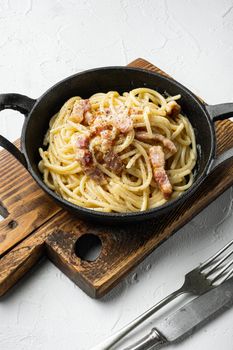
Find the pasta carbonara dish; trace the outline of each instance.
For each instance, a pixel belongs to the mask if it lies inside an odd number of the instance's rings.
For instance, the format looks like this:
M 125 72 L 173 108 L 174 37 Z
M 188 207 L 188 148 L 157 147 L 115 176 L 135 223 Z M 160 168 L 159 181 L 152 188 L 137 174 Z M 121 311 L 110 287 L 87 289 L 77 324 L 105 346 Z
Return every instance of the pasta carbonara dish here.
M 193 129 L 187 117 L 182 115 L 180 105 L 176 102 L 181 96 L 166 97 L 154 90 L 147 88 L 138 88 L 121 95 L 115 91 L 94 94 L 88 100 L 77 97 L 70 98 L 50 121 L 49 128 L 44 139 L 44 147 L 39 149 L 41 160 L 38 167 L 42 173 L 45 184 L 66 200 L 82 207 L 104 212 L 129 212 L 142 211 L 160 206 L 170 200 L 179 196 L 193 184 L 193 169 L 197 159 L 195 137 Z

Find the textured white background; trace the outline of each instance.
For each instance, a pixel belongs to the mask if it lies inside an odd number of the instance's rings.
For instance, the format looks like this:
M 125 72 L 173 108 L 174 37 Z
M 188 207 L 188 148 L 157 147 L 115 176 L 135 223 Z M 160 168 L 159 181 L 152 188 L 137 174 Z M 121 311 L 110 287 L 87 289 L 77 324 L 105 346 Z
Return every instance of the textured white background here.
M 217 103 L 233 101 L 233 0 L 227 0 L 154 0 L 97 1 L 63 0 L 0 0 L 0 92 L 18 92 L 36 98 L 57 81 L 76 72 L 93 67 L 109 65 L 123 65 L 140 56 L 145 58 L 156 64 L 210 103 Z M 229 240 L 232 236 L 233 217 L 232 212 L 232 191 L 229 190 L 178 233 L 161 246 L 109 295 L 100 301 L 93 300 L 88 297 L 48 261 L 43 262 L 13 290 L 0 301 L 0 350 L 29 350 L 49 349 L 86 350 L 122 326 L 164 296 L 179 286 L 185 273 Z M 191 350 L 207 348 L 233 350 L 233 308 L 226 313 L 178 346 L 170 346 L 169 349 Z M 19 113 L 11 111 L 3 111 L 0 117 L 0 132 L 11 140 L 19 137 L 23 119 Z

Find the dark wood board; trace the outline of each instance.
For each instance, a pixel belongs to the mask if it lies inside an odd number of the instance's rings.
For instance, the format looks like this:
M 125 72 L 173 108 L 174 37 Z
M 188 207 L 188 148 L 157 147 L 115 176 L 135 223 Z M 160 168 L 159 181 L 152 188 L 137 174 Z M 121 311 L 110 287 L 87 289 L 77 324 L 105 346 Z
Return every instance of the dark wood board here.
M 45 255 L 90 296 L 96 298 L 101 297 L 111 290 L 115 285 L 160 244 L 189 221 L 223 192 L 233 184 L 233 161 L 228 162 L 215 170 L 194 194 L 191 200 L 182 204 L 170 213 L 169 217 L 132 226 L 126 228 L 95 225 L 78 219 L 57 206 L 37 185 L 26 171 L 10 154 L 3 150 L 0 154 L 0 212 L 5 218 L 0 224 L 0 296 L 6 293 L 41 257 Z M 102 243 L 101 253 L 95 261 L 89 262 L 78 257 L 75 252 L 76 241 L 87 233 L 91 233 L 99 237 Z M 219 154 L 233 146 L 233 123 L 228 120 L 217 122 L 217 149 Z M 142 59 L 137 59 L 129 65 L 142 68 L 166 74 L 150 63 Z M 19 141 L 15 142 L 19 146 Z

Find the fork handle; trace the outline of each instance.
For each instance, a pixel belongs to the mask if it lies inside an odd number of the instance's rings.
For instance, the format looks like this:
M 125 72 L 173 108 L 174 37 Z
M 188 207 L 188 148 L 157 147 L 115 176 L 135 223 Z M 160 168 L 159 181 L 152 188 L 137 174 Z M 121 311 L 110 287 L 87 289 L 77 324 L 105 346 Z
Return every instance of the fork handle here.
M 166 305 L 177 297 L 185 292 L 186 291 L 182 288 L 181 288 L 166 297 L 139 316 L 115 333 L 109 337 L 104 341 L 91 349 L 89 350 L 108 350 L 134 329 L 141 324 L 156 312 L 164 306 Z

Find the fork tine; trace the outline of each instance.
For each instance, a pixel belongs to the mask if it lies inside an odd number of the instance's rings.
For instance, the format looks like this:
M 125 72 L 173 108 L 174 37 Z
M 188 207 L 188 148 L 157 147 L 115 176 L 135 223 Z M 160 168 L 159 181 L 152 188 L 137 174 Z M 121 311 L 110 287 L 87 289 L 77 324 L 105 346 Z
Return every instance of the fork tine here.
M 233 268 L 230 269 L 230 270 L 224 277 L 219 284 L 221 284 L 227 280 L 233 273 Z
M 227 244 L 215 254 L 201 264 L 200 267 L 202 269 L 206 267 L 212 262 L 220 255 L 226 250 L 233 244 L 233 240 L 232 240 Z
M 220 270 L 211 281 L 212 284 L 219 279 L 224 272 L 233 264 L 233 259 L 227 263 L 224 267 L 223 266 L 221 270 L 220 268 Z
M 210 270 L 206 273 L 205 274 L 206 278 L 207 277 L 215 271 L 217 267 L 221 265 L 226 259 L 227 261 L 227 258 L 233 254 L 233 250 L 231 251 L 218 261 L 213 265 L 211 266 Z M 205 269 L 206 268 L 202 268 L 201 270 Z

